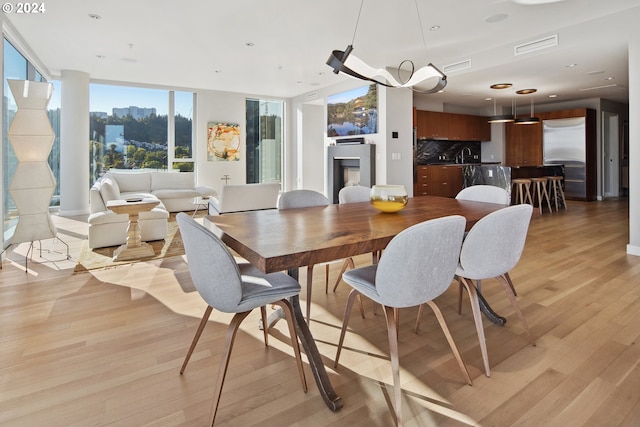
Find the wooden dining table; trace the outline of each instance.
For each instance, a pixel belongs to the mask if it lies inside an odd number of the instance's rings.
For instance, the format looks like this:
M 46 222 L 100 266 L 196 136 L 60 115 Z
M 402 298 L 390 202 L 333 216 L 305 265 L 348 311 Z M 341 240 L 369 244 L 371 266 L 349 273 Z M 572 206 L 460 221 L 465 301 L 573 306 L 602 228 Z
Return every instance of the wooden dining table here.
M 383 250 L 395 235 L 411 226 L 427 220 L 452 215 L 460 215 L 466 218 L 468 230 L 482 217 L 505 206 L 501 205 L 430 196 L 410 198 L 404 210 L 394 213 L 378 212 L 369 202 L 363 202 L 281 210 L 264 210 L 205 217 L 204 225 L 209 228 L 230 248 L 265 273 L 285 271 L 297 279 L 299 267 L 322 263 Z M 297 333 L 309 360 L 309 363 L 321 395 L 329 408 L 334 411 L 342 408 L 342 400 L 334 391 L 313 338 L 301 310 L 298 295 L 291 299 L 294 310 Z

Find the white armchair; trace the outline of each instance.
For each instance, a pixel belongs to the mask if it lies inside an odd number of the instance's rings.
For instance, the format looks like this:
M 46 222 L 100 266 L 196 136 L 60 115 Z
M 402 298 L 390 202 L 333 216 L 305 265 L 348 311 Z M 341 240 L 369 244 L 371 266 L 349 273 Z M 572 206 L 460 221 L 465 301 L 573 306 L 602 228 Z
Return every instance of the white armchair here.
M 255 183 L 253 184 L 247 184 L 225 185 L 223 186 L 219 197 L 210 197 L 208 207 L 208 211 L 210 215 L 218 215 L 226 213 L 268 209 L 276 209 L 280 187 L 280 183 Z

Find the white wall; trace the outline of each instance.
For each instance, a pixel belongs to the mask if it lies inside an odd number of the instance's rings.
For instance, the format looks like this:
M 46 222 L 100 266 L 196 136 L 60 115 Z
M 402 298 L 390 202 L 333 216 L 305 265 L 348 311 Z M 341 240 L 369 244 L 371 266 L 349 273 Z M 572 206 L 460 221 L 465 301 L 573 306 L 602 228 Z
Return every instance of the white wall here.
M 403 184 L 411 196 L 413 193 L 413 92 L 409 89 L 398 89 L 388 88 L 379 85 L 377 90 L 378 96 L 378 133 L 364 136 L 365 141 L 376 145 L 376 175 L 375 179 L 377 184 Z M 323 185 L 323 192 L 327 195 L 327 160 L 326 147 L 334 143 L 334 138 L 327 137 L 326 124 L 326 100 L 328 96 L 366 85 L 366 82 L 351 79 L 323 89 L 312 96 L 304 95 L 292 99 L 292 109 L 297 120 L 292 125 L 291 135 L 297 135 L 290 152 L 295 152 L 297 157 L 296 169 L 291 172 L 300 176 L 291 188 L 306 188 L 317 189 L 321 180 Z M 318 150 L 308 147 L 309 140 L 315 141 L 319 135 L 324 141 L 321 163 L 317 158 Z M 322 120 L 317 120 L 317 105 L 322 109 Z M 306 114 L 309 104 L 314 104 L 311 108 L 311 121 Z M 398 138 L 392 138 L 392 132 L 398 132 Z M 298 112 L 302 112 L 302 117 L 298 117 Z M 323 169 L 317 168 L 320 163 Z M 307 98 L 314 98 L 309 102 Z
M 236 93 L 209 91 L 197 91 L 197 122 L 198 128 L 196 132 L 198 144 L 197 155 L 197 173 L 198 185 L 211 186 L 219 192 L 224 182 L 222 178 L 226 175 L 230 176 L 229 184 L 241 184 L 246 183 L 246 110 L 245 101 L 247 95 Z M 207 161 L 207 124 L 212 121 L 239 124 L 241 133 L 241 151 L 239 161 L 223 161 L 217 160 Z
M 225 182 L 221 179 L 226 175 L 230 176 L 229 184 L 246 184 L 246 99 L 279 99 L 275 98 L 238 93 L 202 90 L 197 90 L 196 142 L 197 140 L 196 155 L 197 180 L 198 185 L 210 186 L 219 192 Z M 239 161 L 225 161 L 217 160 L 207 161 L 207 126 L 209 122 L 235 123 L 240 125 L 241 139 L 241 149 Z M 288 129 L 285 122 L 285 142 L 288 138 Z
M 627 246 L 627 253 L 633 255 L 640 256 L 640 83 L 637 78 L 629 78 L 629 97 L 630 101 L 629 108 L 629 199 L 629 235 L 630 240 Z M 629 44 L 629 76 L 638 76 L 640 73 L 640 32 L 634 31 Z
M 312 187 L 316 189 L 321 181 L 324 195 L 328 195 L 327 184 L 327 147 L 335 142 L 335 138 L 327 137 L 327 122 L 326 101 L 328 96 L 364 86 L 367 82 L 354 79 L 349 79 L 309 94 L 304 94 L 292 99 L 290 113 L 292 120 L 290 132 L 294 137 L 290 139 L 288 149 L 291 156 L 295 156 L 295 160 L 288 162 L 290 176 L 286 183 L 286 190 Z M 386 144 L 385 123 L 386 117 L 385 108 L 386 98 L 385 91 L 378 85 L 378 133 L 364 136 L 366 142 L 376 144 L 376 183 L 386 182 L 386 170 L 385 159 Z M 305 155 L 305 147 L 307 143 L 304 137 L 310 135 L 313 140 L 319 136 L 323 139 L 323 148 L 322 159 Z M 322 108 L 322 119 L 319 123 L 313 112 L 311 122 L 304 117 L 305 108 L 310 104 Z M 317 167 L 321 164 L 321 170 Z M 308 171 L 312 171 L 313 177 Z M 315 150 L 311 151 L 316 154 Z
M 385 95 L 384 109 L 386 116 L 384 132 L 386 141 L 386 149 L 384 153 L 386 177 L 384 182 L 376 180 L 377 184 L 403 184 L 409 195 L 413 197 L 413 94 L 412 89 L 379 88 Z M 393 132 L 397 132 L 397 138 L 392 137 Z
M 305 162 L 304 167 L 300 169 L 300 176 L 298 181 L 301 188 L 313 190 L 324 193 L 326 184 L 325 173 L 325 163 L 323 160 L 326 156 L 326 151 L 323 134 L 317 130 L 323 128 L 326 122 L 325 117 L 325 109 L 324 105 L 309 104 L 303 104 L 300 118 L 303 122 L 302 128 L 301 153 L 302 158 L 313 159 L 316 161 L 309 161 Z

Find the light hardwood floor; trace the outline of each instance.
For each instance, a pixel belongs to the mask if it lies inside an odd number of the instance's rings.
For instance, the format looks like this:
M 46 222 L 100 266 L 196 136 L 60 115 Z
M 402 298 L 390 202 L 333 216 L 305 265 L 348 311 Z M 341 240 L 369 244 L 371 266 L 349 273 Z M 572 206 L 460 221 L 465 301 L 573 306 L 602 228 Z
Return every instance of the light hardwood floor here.
M 406 426 L 640 426 L 640 257 L 627 256 L 628 212 L 626 199 L 599 202 L 569 202 L 569 210 L 533 218 L 522 262 L 510 273 L 518 292 L 518 299 L 538 344 L 531 346 L 500 285 L 494 281 L 483 281 L 483 292 L 494 308 L 509 319 L 502 328 L 484 320 L 492 377 L 486 379 L 469 305 L 465 298 L 462 317 L 456 313 L 457 290 L 454 285 L 438 301 L 474 381 L 471 387 L 465 383 L 433 314 L 426 309 L 418 336 L 412 330 L 417 309 L 402 311 L 399 349 Z M 184 259 L 177 257 L 73 274 L 73 261 L 30 262 L 24 272 L 24 244 L 9 252 L 0 272 L 0 426 L 205 426 L 209 416 L 215 377 L 228 316 L 214 312 L 184 375 L 178 371 L 205 306 L 192 287 Z M 257 326 L 258 312 L 250 314 L 238 334 L 218 412 L 217 426 L 393 426 L 393 393 L 385 324 L 380 308 L 374 316 L 370 302 L 365 304 L 367 319 L 353 314 L 338 370 L 332 368 L 348 286 L 342 283 L 335 294 L 321 292 L 323 271 L 319 268 L 314 295 L 311 326 L 336 391 L 343 398 L 344 407 L 334 414 L 323 404 L 308 369 L 309 393 L 302 393 L 285 323 L 280 321 L 271 332 L 270 347 L 266 349 Z M 55 218 L 62 238 L 70 244 L 76 258 L 87 227 L 82 219 Z M 48 260 L 59 260 L 62 247 L 52 242 Z M 364 256 L 356 261 L 366 263 L 370 257 Z

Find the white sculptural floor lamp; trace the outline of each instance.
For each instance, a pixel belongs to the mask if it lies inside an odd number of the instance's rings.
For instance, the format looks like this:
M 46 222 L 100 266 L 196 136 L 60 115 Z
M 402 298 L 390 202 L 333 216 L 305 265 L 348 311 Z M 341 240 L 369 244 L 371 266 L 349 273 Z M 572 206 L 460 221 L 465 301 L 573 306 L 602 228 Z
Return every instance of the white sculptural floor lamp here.
M 54 88 L 51 83 L 19 80 L 7 80 L 18 109 L 9 127 L 8 138 L 19 162 L 9 188 L 10 193 L 20 216 L 10 243 L 12 245 L 24 242 L 31 242 L 25 261 L 25 272 L 29 253 L 33 251 L 33 242 L 57 237 L 57 231 L 49 212 L 49 207 L 56 181 L 47 160 L 54 141 L 55 136 L 48 117 L 46 109 Z M 70 258 L 68 245 L 58 238 L 67 248 L 67 259 Z

